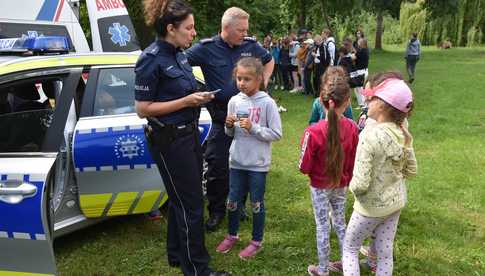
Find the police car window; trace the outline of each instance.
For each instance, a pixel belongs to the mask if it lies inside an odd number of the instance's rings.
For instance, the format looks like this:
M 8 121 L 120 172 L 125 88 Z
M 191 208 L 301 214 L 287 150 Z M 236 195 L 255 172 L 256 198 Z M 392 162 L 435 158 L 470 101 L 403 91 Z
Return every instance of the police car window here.
M 102 69 L 99 76 L 96 91 L 94 107 L 94 116 L 111 115 L 133 113 L 135 112 L 134 105 L 134 68 L 111 68 L 109 69 Z
M 41 151 L 41 147 L 46 133 L 51 124 L 56 104 L 56 99 L 59 95 L 62 88 L 62 81 L 57 79 L 52 79 L 48 80 L 37 80 L 23 81 L 0 86 L 0 152 L 36 152 Z

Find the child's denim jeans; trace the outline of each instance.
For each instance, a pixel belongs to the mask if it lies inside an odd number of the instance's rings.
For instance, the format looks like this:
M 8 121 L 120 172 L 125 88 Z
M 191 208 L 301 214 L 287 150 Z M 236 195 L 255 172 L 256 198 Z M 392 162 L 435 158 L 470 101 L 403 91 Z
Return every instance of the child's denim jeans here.
M 240 217 L 240 211 L 244 204 L 243 199 L 244 197 L 249 191 L 252 210 L 253 225 L 252 234 L 252 240 L 257 241 L 262 241 L 263 237 L 265 216 L 264 200 L 265 186 L 267 172 L 260 172 L 235 169 L 230 168 L 230 188 L 227 202 L 228 218 L 228 230 L 229 234 L 235 236 L 238 234 Z

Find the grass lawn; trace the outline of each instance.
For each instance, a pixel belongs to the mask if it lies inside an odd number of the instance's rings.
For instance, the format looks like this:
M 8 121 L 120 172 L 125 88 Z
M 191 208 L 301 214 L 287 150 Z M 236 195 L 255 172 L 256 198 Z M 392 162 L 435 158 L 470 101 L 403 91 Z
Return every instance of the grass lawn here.
M 410 122 L 419 168 L 418 177 L 408 182 L 408 204 L 402 212 L 394 247 L 394 275 L 485 275 L 485 53 L 485 49 L 461 49 L 441 50 L 425 47 L 422 59 L 418 62 L 416 80 L 412 87 L 416 100 L 416 107 Z M 205 235 L 207 247 L 212 257 L 211 267 L 228 270 L 234 275 L 306 275 L 306 265 L 317 262 L 315 230 L 307 177 L 298 173 L 299 141 L 309 117 L 312 99 L 306 96 L 275 92 L 289 112 L 281 114 L 284 127 L 284 138 L 273 145 L 273 164 L 267 181 L 266 204 L 267 211 L 264 250 L 252 261 L 241 261 L 236 254 L 250 238 L 251 224 L 247 222 L 241 224 L 242 243 L 227 255 L 216 254 L 215 248 L 226 232 L 226 226 L 214 233 Z M 60 275 L 181 275 L 180 270 L 168 268 L 165 251 L 166 221 L 152 222 L 144 220 L 141 215 L 114 219 L 56 240 L 55 247 L 58 268 Z M 387 69 L 404 70 L 403 48 L 387 48 L 383 52 L 373 51 L 371 55 L 370 73 Z M 349 193 L 347 208 L 347 220 L 351 215 L 353 199 Z M 333 260 L 338 256 L 336 237 L 332 236 Z M 371 275 L 364 270 L 363 275 Z

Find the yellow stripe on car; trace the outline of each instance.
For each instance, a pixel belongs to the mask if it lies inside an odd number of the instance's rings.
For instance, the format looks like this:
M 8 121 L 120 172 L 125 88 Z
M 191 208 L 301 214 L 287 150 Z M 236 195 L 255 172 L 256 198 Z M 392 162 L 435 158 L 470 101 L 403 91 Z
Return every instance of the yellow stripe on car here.
M 5 271 L 0 271 L 0 276 L 54 276 L 54 274 L 47 274 L 33 273 L 23 272 Z
M 163 204 L 165 204 L 168 199 L 168 195 L 165 191 L 165 193 L 160 202 L 159 207 L 163 206 Z
M 160 191 L 154 190 L 156 191 L 145 191 L 140 199 L 137 204 L 133 211 L 134 214 L 145 213 L 149 212 L 150 211 L 160 195 Z
M 112 196 L 111 192 L 108 194 L 96 194 L 80 195 L 80 203 L 81 209 L 86 217 L 90 218 L 94 218 L 99 217 L 103 214 L 103 212 Z
M 139 56 L 135 54 L 113 54 L 105 53 L 103 54 L 75 54 L 55 56 L 45 56 L 37 57 L 39 56 L 15 59 L 4 63 L 0 63 L 0 75 L 7 74 L 36 69 L 61 67 L 76 66 L 82 66 L 89 65 L 93 66 L 100 65 L 125 65 L 135 64 Z M 204 83 L 204 76 L 200 67 L 194 65 L 193 69 L 193 73 L 196 79 Z
M 196 79 L 200 81 L 204 82 L 204 76 L 202 71 L 200 67 L 198 66 L 194 66 L 196 67 L 192 67 L 193 71 L 193 73 Z
M 117 194 L 115 199 L 112 204 L 111 207 L 108 212 L 108 216 L 123 215 L 129 214 L 128 213 L 129 209 L 133 203 L 138 193 L 136 192 L 121 192 Z
M 89 54 L 85 55 L 72 55 L 48 57 L 33 57 L 18 59 L 4 63 L 0 67 L 0 75 L 35 69 L 72 66 L 95 65 L 112 65 L 135 64 L 138 58 L 138 55 L 129 54 L 119 55 L 121 54 L 103 55 L 98 55 Z

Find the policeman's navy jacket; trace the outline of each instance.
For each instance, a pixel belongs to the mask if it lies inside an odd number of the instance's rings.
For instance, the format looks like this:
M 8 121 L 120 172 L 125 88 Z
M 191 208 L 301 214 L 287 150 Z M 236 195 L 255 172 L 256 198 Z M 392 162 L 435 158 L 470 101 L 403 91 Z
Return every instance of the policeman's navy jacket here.
M 157 40 L 147 47 L 140 56 L 136 64 L 135 71 L 135 100 L 141 101 L 165 102 L 175 100 L 189 95 L 197 90 L 197 82 L 192 72 L 192 68 L 189 63 L 183 51 L 169 43 L 162 40 Z M 157 119 L 167 124 L 179 125 L 194 122 L 197 118 L 198 112 L 198 108 L 186 108 L 161 116 Z
M 270 62 L 272 58 L 271 54 L 265 49 L 253 38 L 246 37 L 241 45 L 229 46 L 219 35 L 210 38 L 202 40 L 186 51 L 187 58 L 192 66 L 200 66 L 203 72 L 206 83 L 209 90 L 221 89 L 223 90 L 215 95 L 215 102 L 220 104 L 227 108 L 227 104 L 230 98 L 238 93 L 237 87 L 232 75 L 235 66 L 238 60 L 243 57 L 253 57 L 260 58 L 263 64 Z

